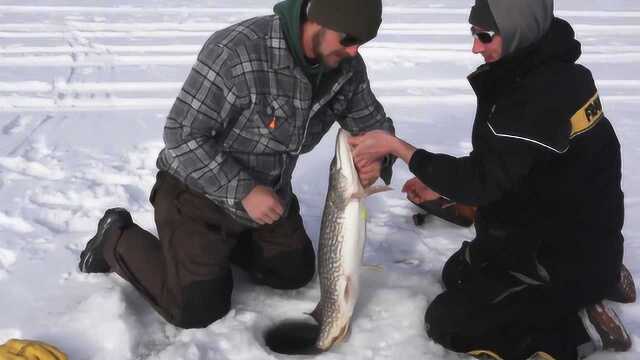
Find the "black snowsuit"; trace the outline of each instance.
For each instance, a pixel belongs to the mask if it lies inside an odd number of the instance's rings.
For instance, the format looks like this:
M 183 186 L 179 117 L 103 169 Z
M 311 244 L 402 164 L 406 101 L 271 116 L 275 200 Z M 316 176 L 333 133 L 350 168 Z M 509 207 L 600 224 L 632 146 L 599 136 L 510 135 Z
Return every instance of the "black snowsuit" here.
M 425 318 L 429 336 L 446 347 L 461 353 L 476 349 L 491 349 L 507 359 L 522 359 L 539 350 L 546 351 L 560 359 L 576 359 L 576 346 L 587 340 L 577 315 L 579 309 L 603 299 L 608 290 L 617 283 L 623 254 L 623 194 L 620 187 L 621 173 L 620 146 L 613 128 L 605 116 L 590 71 L 575 62 L 582 52 L 570 24 L 556 17 L 542 39 L 496 62 L 482 65 L 468 78 L 479 100 L 472 134 L 473 150 L 469 156 L 459 158 L 417 150 L 410 162 L 410 169 L 419 179 L 444 196 L 468 205 L 477 205 L 476 238 L 462 247 L 445 265 L 442 276 L 446 291 L 431 302 Z

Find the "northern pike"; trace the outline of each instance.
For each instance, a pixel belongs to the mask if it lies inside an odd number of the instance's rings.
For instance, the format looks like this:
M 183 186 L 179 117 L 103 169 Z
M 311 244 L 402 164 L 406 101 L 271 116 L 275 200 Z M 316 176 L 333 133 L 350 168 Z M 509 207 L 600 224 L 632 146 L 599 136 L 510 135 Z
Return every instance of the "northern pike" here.
M 349 133 L 341 128 L 337 135 L 334 157 L 330 167 L 329 184 L 323 212 L 319 239 L 317 263 L 321 297 L 316 307 L 310 315 L 315 319 L 318 325 L 313 325 L 301 322 L 285 322 L 271 329 L 266 336 L 266 344 L 276 352 L 291 354 L 306 354 L 323 352 L 345 339 L 350 332 L 350 323 L 359 294 L 360 282 L 360 273 L 366 236 L 366 209 L 363 201 L 367 195 L 388 189 L 384 187 L 376 187 L 364 189 L 360 182 L 353 160 L 351 147 L 348 143 Z
M 325 351 L 338 342 L 342 341 L 349 332 L 351 319 L 359 294 L 359 277 L 366 236 L 366 209 L 364 203 L 365 191 L 361 184 L 353 161 L 351 148 L 347 141 L 349 136 L 347 131 L 340 129 L 336 138 L 335 154 L 330 167 L 329 185 L 322 217 L 318 255 L 318 270 L 321 294 L 321 298 L 316 308 L 311 314 L 320 326 L 320 333 L 315 345 L 320 351 Z

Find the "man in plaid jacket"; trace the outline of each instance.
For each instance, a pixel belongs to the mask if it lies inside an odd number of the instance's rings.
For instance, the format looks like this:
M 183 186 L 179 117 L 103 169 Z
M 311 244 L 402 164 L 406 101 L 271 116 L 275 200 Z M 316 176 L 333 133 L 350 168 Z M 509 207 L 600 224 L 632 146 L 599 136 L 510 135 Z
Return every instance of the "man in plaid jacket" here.
M 358 53 L 359 46 L 375 37 L 381 21 L 381 0 L 286 0 L 274 6 L 275 15 L 252 18 L 214 33 L 204 45 L 168 117 L 164 132 L 165 147 L 159 155 L 157 180 L 149 198 L 154 207 L 158 238 L 136 225 L 127 211 L 121 208 L 109 209 L 99 223 L 97 232 L 81 254 L 79 266 L 81 272 L 114 272 L 130 282 L 168 322 L 183 328 L 205 327 L 229 312 L 232 287 L 231 263 L 246 269 L 254 282 L 281 289 L 300 288 L 312 279 L 315 267 L 315 256 L 311 242 L 304 229 L 297 200 L 292 191 L 291 177 L 299 155 L 311 150 L 335 122 L 354 134 L 376 129 L 394 132 L 393 125 L 371 91 L 363 60 Z M 358 169 L 362 185 L 369 186 L 380 176 L 389 183 L 392 161 L 387 158 Z

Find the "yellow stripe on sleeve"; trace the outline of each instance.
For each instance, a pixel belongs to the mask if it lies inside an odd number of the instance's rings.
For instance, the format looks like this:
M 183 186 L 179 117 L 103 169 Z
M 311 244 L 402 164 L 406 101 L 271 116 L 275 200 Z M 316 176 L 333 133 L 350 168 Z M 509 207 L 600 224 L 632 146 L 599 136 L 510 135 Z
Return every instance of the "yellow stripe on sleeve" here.
M 571 126 L 571 131 L 570 138 L 572 138 L 587 131 L 596 125 L 603 116 L 604 115 L 601 101 L 597 92 L 596 92 L 594 96 L 570 118 Z

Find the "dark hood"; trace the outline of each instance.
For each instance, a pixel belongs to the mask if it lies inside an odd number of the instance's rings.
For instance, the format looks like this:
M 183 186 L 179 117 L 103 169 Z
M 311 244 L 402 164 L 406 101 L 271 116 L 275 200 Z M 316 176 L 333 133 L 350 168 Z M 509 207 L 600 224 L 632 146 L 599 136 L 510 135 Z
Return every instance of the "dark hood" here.
M 521 72 L 547 62 L 566 62 L 573 63 L 581 56 L 581 44 L 575 38 L 574 30 L 568 22 L 559 18 L 554 18 L 551 23 L 549 29 L 538 41 L 516 51 L 510 56 L 504 57 L 497 61 L 486 65 L 493 68 L 521 68 Z
M 553 18 L 553 0 L 488 0 L 489 6 L 494 17 L 503 40 L 503 56 L 507 56 L 513 54 L 516 50 L 524 48 L 540 39 L 548 30 Z
M 575 32 L 568 22 L 559 18 L 554 18 L 548 31 L 534 48 L 537 50 L 534 56 L 537 62 L 543 62 L 553 60 L 557 61 L 574 63 L 581 55 L 581 45 L 579 41 L 575 39 Z
M 533 69 L 546 63 L 557 62 L 574 63 L 581 56 L 581 43 L 576 40 L 574 31 L 569 23 L 559 18 L 553 18 L 548 31 L 536 42 L 518 50 L 509 56 L 503 57 L 498 61 L 481 65 L 469 78 L 475 91 L 484 93 L 488 92 L 492 93 L 500 88 L 505 89 L 517 78 L 522 78 Z M 487 86 L 494 90 L 488 90 Z M 491 80 L 488 82 L 481 79 Z
M 322 67 L 316 64 L 311 64 L 306 60 L 301 43 L 302 39 L 301 35 L 302 23 L 304 19 L 302 6 L 308 4 L 308 0 L 286 0 L 276 4 L 273 9 L 275 14 L 279 16 L 281 24 L 281 28 L 284 34 L 294 60 L 303 70 L 306 74 L 310 75 L 317 74 L 323 71 Z

